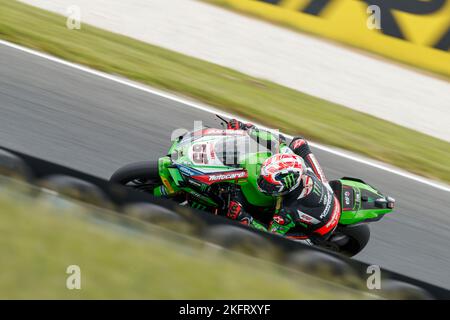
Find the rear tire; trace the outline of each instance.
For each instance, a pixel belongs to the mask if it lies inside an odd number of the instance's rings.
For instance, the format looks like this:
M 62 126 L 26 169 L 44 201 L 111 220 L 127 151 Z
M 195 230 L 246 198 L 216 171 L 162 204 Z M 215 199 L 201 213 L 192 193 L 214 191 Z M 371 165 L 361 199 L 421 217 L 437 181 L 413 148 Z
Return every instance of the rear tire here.
M 370 230 L 368 224 L 360 224 L 360 225 L 341 227 L 335 235 L 334 234 L 335 239 L 339 238 L 341 239 L 333 242 L 333 236 L 328 242 L 330 243 L 330 247 L 325 246 L 325 248 L 333 250 L 338 252 L 346 256 L 353 257 L 364 249 L 368 242 L 370 238 Z M 345 237 L 339 237 L 343 235 Z
M 128 187 L 141 191 L 153 193 L 153 189 L 158 186 L 162 184 L 158 169 L 158 161 L 143 161 L 129 164 L 122 167 L 115 171 L 115 173 L 111 176 L 110 181 L 111 182 L 119 184 Z
M 370 237 L 370 230 L 368 224 L 361 224 L 359 225 L 342 228 L 342 232 L 349 238 L 347 243 L 339 247 L 339 252 L 347 256 L 352 257 L 356 255 L 362 251 L 366 246 L 369 241 Z

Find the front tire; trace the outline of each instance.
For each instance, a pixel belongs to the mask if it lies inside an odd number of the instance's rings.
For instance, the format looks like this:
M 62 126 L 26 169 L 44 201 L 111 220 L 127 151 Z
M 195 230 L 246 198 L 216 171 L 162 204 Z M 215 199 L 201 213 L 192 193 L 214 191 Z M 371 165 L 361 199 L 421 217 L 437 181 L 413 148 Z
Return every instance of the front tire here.
M 110 182 L 116 183 L 127 187 L 146 192 L 153 193 L 154 188 L 160 186 L 162 183 L 161 179 L 159 175 L 158 166 L 158 161 L 144 161 L 129 164 L 122 167 L 115 171 L 115 173 L 110 177 Z

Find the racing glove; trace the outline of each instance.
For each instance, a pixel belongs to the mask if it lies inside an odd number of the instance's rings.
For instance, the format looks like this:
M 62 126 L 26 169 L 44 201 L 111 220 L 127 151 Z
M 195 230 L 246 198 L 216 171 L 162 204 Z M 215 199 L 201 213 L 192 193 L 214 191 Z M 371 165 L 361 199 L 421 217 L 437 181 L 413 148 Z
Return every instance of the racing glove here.
M 235 200 L 231 200 L 229 204 L 228 209 L 226 215 L 228 219 L 234 220 L 240 223 L 259 230 L 267 231 L 267 230 L 264 226 L 264 225 L 255 220 L 250 214 L 245 211 L 242 205 L 239 201 Z
M 249 123 L 244 123 L 236 119 L 232 119 L 228 122 L 227 127 L 227 129 L 234 130 L 246 130 L 251 129 L 256 127 L 253 124 Z
M 289 146 L 292 151 L 296 154 L 303 158 L 307 165 L 313 170 L 315 174 L 323 183 L 327 185 L 328 181 L 321 166 L 319 164 L 315 156 L 312 152 L 307 141 L 302 137 L 294 137 Z

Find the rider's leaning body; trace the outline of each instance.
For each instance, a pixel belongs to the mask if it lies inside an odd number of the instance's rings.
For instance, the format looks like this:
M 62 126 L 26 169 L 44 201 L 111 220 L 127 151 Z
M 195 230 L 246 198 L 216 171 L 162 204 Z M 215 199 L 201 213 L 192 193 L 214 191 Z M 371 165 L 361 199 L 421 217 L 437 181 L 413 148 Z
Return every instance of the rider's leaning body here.
M 301 137 L 295 137 L 287 147 L 284 137 L 280 138 L 272 137 L 274 144 L 279 142 L 278 153 L 267 159 L 261 166 L 261 171 L 258 181 L 258 187 L 261 192 L 276 197 L 278 205 L 269 227 L 270 232 L 283 235 L 297 226 L 295 234 L 290 233 L 290 237 L 312 245 L 308 239 L 314 238 L 325 239 L 332 234 L 338 223 L 340 215 L 340 205 L 325 177 L 324 173 L 311 150 L 306 140 Z M 238 190 L 232 196 L 228 206 L 227 217 L 245 224 L 257 226 L 257 223 L 246 209 L 246 201 L 243 193 Z M 256 128 L 249 124 L 245 124 L 233 119 L 228 125 L 228 129 L 243 130 L 251 130 Z M 264 144 L 271 143 L 266 140 Z

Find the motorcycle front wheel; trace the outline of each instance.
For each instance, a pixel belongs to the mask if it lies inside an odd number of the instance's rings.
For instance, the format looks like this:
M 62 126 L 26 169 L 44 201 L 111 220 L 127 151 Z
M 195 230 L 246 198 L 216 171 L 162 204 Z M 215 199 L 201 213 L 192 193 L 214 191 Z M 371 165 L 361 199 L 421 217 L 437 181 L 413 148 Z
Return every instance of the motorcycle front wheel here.
M 162 184 L 158 169 L 158 161 L 143 161 L 129 164 L 117 169 L 111 177 L 109 181 L 134 189 L 145 192 L 153 193 L 154 189 Z

